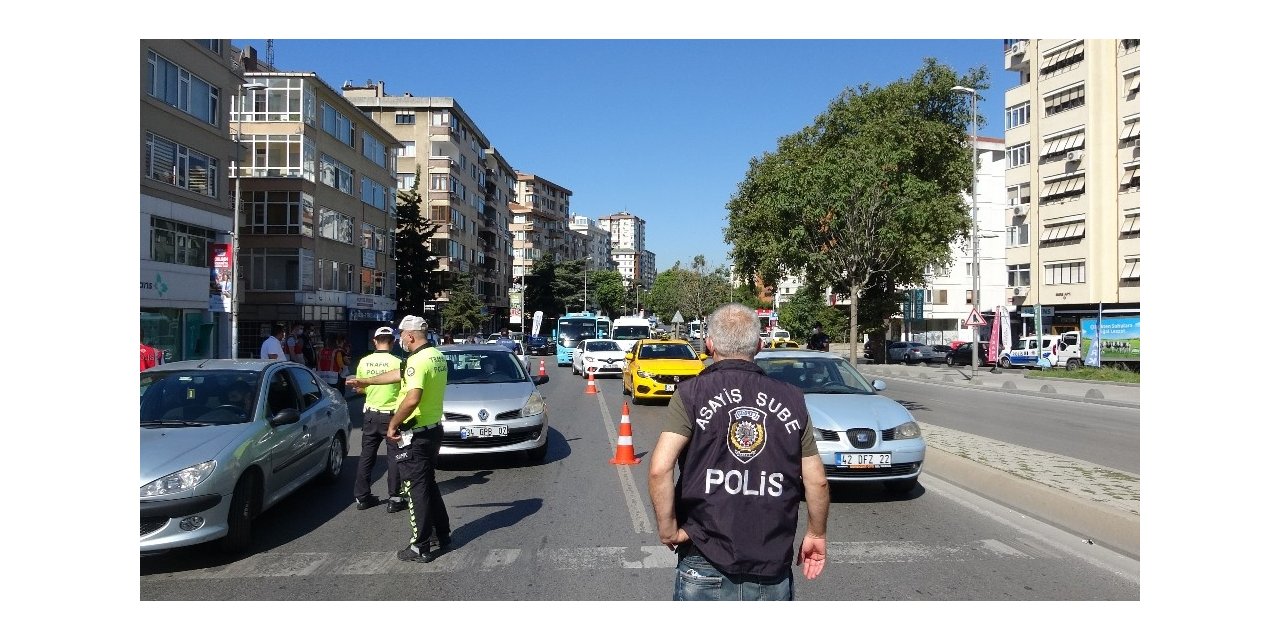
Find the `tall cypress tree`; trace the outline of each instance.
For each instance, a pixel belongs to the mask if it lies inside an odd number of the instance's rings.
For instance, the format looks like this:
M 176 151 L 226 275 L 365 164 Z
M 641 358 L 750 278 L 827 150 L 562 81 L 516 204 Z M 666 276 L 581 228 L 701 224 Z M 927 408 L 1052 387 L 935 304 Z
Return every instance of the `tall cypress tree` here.
M 431 238 L 441 225 L 430 223 L 421 210 L 422 197 L 419 191 L 421 170 L 420 166 L 416 171 L 413 186 L 409 191 L 397 191 L 397 222 L 395 244 L 397 316 L 412 315 L 425 315 L 425 305 L 431 298 L 429 283 L 431 271 L 438 265 L 438 257 L 433 254 L 430 247 Z

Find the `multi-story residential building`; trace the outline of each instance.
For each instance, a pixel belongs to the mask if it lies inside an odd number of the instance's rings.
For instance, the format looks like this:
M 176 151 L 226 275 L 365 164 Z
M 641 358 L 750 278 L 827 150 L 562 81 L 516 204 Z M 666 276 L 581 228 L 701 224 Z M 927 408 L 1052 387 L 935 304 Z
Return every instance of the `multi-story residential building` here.
M 650 289 L 653 285 L 657 275 L 656 268 L 656 256 L 652 251 L 646 250 L 642 250 L 640 256 L 640 271 L 639 284 Z
M 1003 139 L 978 136 L 976 144 L 978 153 L 977 206 L 979 296 L 976 302 L 981 311 L 987 312 L 1007 303 L 1005 283 L 1005 251 L 1008 240 L 1005 225 L 1004 187 L 1005 169 L 1005 147 Z M 945 344 L 952 340 L 973 340 L 974 331 L 963 325 L 975 303 L 973 292 L 973 263 L 972 238 L 966 235 L 953 245 L 951 266 L 943 271 L 926 270 L 927 283 L 923 290 L 923 321 L 901 322 L 901 317 L 895 318 L 892 324 L 899 329 L 895 335 L 934 344 Z M 973 206 L 969 193 L 962 195 L 969 208 Z
M 598 218 L 600 226 L 610 234 L 611 257 L 623 279 L 624 285 L 631 286 L 634 280 L 646 286 L 651 286 L 656 273 L 645 280 L 644 260 L 645 246 L 645 220 L 627 211 L 622 211 Z
M 231 355 L 230 297 L 225 297 L 212 275 L 211 253 L 215 245 L 225 249 L 232 244 L 233 223 L 232 212 L 233 193 L 228 189 L 228 169 L 235 163 L 227 115 L 242 81 L 228 40 L 140 40 L 140 61 L 143 79 L 140 98 L 140 141 L 143 163 L 140 181 L 140 313 L 142 341 L 164 351 L 166 361 Z
M 395 136 L 369 118 L 313 72 L 277 71 L 259 62 L 253 49 L 247 47 L 242 58 L 246 81 L 266 86 L 249 92 L 232 110 L 242 155 L 239 165 L 241 195 L 239 264 L 246 294 L 240 308 L 240 355 L 256 357 L 258 345 L 274 322 L 311 324 L 325 340 L 344 335 L 357 349 L 368 344 L 373 331 L 394 318 L 396 191 L 394 164 L 399 144 Z
M 570 250 L 571 243 L 567 236 L 569 225 L 569 199 L 573 192 L 537 175 L 517 171 L 515 187 L 515 197 L 511 206 L 512 220 L 511 229 L 515 244 L 514 259 L 515 277 L 531 272 L 534 263 L 545 254 L 550 254 L 558 261 L 575 259 Z
M 595 221 L 588 217 L 574 214 L 571 218 L 569 226 L 570 230 L 584 237 L 585 255 L 592 258 L 592 263 L 608 267 L 611 260 L 610 250 L 611 240 L 610 234 Z
M 1053 308 L 1045 311 L 1044 330 L 1078 328 L 1082 318 L 1099 314 L 1137 314 L 1140 309 L 1140 40 L 1039 40 L 1013 39 L 1005 41 L 1005 68 L 1018 74 L 1020 83 L 1006 92 L 1006 225 L 1008 229 L 1005 300 L 1023 316 L 1025 333 L 1034 330 L 1033 304 Z
M 399 96 L 386 95 L 384 81 L 362 87 L 345 84 L 342 94 L 362 111 L 397 137 L 402 147 L 396 163 L 397 186 L 404 191 L 412 188 L 416 169 L 421 168 L 422 213 L 431 223 L 441 225 L 431 239 L 432 253 L 440 258 L 436 269 L 442 283 L 452 276 L 469 276 L 491 322 L 483 330 L 493 330 L 504 324 L 511 308 L 512 248 L 509 201 L 515 192 L 515 172 L 490 143 L 486 136 L 453 97 L 417 97 L 408 92 Z M 427 311 L 436 315 L 427 319 L 437 326 L 443 305 L 448 304 L 448 292 L 442 285 Z

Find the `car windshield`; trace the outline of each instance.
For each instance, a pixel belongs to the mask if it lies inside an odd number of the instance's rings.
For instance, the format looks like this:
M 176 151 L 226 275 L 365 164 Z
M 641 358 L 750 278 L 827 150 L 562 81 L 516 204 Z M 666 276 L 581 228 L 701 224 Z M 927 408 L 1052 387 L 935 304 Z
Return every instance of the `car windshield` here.
M 448 350 L 442 352 L 448 364 L 447 384 L 480 384 L 522 382 L 529 379 L 523 366 L 511 351 L 477 350 Z
M 140 373 L 140 424 L 144 427 L 168 427 L 199 426 L 243 423 L 251 420 L 257 413 L 259 372 L 227 370 L 186 370 L 182 371 L 149 371 Z
M 755 361 L 769 377 L 795 385 L 807 394 L 875 394 L 872 385 L 854 369 L 846 360 L 838 358 L 760 358 Z
M 619 351 L 621 350 L 615 341 L 589 341 L 591 342 L 586 342 L 585 351 Z
M 613 335 L 614 339 L 637 339 L 650 337 L 650 328 L 647 326 L 615 326 Z
M 639 358 L 644 359 L 697 359 L 697 356 L 689 345 L 678 343 L 670 343 L 666 344 L 650 344 L 642 345 L 639 352 Z

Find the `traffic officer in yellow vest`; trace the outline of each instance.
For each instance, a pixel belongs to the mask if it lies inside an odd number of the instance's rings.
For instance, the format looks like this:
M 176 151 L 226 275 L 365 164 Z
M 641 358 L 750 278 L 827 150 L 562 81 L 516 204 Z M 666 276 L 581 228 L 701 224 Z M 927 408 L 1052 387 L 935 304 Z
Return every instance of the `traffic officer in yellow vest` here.
M 388 423 L 386 436 L 395 455 L 402 484 L 402 494 L 407 496 L 412 531 L 409 546 L 397 552 L 400 560 L 415 562 L 431 562 L 435 557 L 428 548 L 428 541 L 434 528 L 438 545 L 437 554 L 447 549 L 451 544 L 448 516 L 435 477 L 435 465 L 442 439 L 443 398 L 447 381 L 447 361 L 440 351 L 427 343 L 425 319 L 415 316 L 406 316 L 400 323 L 400 345 L 409 355 L 404 363 L 402 376 L 390 371 L 370 378 L 352 377 L 347 384 L 358 389 L 373 384 L 390 384 L 400 379 L 400 387 L 397 397 L 398 407 Z
M 371 477 L 379 446 L 385 441 L 388 424 L 398 406 L 397 399 L 400 388 L 399 378 L 393 384 L 375 385 L 359 391 L 364 395 L 363 426 L 361 449 L 354 489 L 356 508 L 362 510 L 378 505 L 380 499 L 371 493 Z M 390 371 L 400 372 L 403 360 L 390 352 L 394 339 L 394 333 L 391 327 L 380 327 L 374 332 L 373 341 L 375 351 L 367 355 L 359 361 L 355 375 L 360 378 L 371 378 Z M 395 455 L 395 444 L 387 443 L 387 483 L 389 499 L 387 506 L 387 513 L 394 513 L 406 508 L 406 501 L 401 495 L 401 485 Z

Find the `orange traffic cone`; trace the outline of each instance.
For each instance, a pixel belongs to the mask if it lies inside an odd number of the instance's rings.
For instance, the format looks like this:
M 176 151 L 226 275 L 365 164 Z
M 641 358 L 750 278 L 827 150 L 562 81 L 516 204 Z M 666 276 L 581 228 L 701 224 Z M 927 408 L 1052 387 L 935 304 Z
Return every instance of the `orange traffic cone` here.
M 641 461 L 634 456 L 634 448 L 632 440 L 632 432 L 629 411 L 629 405 L 624 402 L 622 409 L 620 427 L 615 456 L 609 462 L 613 464 L 624 464 L 626 465 L 637 464 Z
M 594 394 L 598 393 L 594 378 L 594 372 L 589 373 L 588 382 L 584 392 L 586 394 Z
M 540 366 L 539 370 L 538 375 L 543 376 L 547 375 L 545 367 L 545 359 L 540 359 Z

